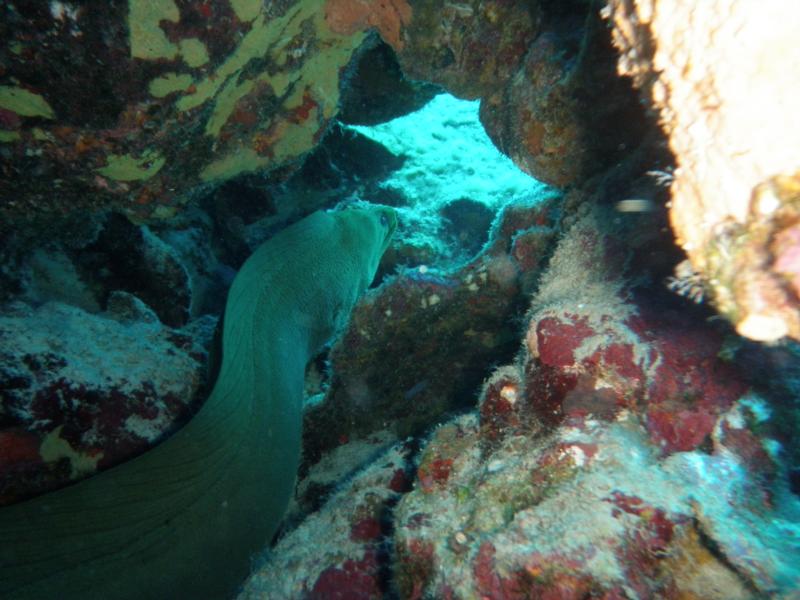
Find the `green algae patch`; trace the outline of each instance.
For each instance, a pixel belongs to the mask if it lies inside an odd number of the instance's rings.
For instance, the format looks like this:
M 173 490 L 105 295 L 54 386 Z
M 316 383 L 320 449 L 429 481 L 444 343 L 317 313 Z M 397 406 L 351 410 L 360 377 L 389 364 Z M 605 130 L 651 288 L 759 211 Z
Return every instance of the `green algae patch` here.
M 129 0 L 128 22 L 130 34 L 131 57 L 149 60 L 176 58 L 179 51 L 178 47 L 169 40 L 160 25 L 160 21 L 178 22 L 180 18 L 178 7 L 173 0 Z
M 362 31 L 344 35 L 331 31 L 324 19 L 325 0 L 307 0 L 291 5 L 283 15 L 269 19 L 264 13 L 261 0 L 230 0 L 238 20 L 249 23 L 249 29 L 219 65 L 180 90 L 189 92 L 176 99 L 174 106 L 180 111 L 188 111 L 212 102 L 204 130 L 211 139 L 219 137 L 239 106 L 248 101 L 247 117 L 259 120 L 254 125 L 259 134 L 249 143 L 238 135 L 226 140 L 227 148 L 198 174 L 203 181 L 223 180 L 240 174 L 270 167 L 301 155 L 313 148 L 323 122 L 335 114 L 338 102 L 341 69 L 347 65 L 357 47 L 363 43 L 366 34 Z M 260 105 L 274 97 L 279 106 L 273 115 L 283 126 L 266 136 L 264 116 L 252 116 L 252 106 Z M 177 89 L 178 81 L 170 79 L 159 83 L 155 91 L 168 93 Z M 190 52 L 181 45 L 181 55 L 189 62 Z M 188 84 L 188 80 L 180 80 L 180 85 Z
M 190 67 L 194 68 L 199 67 L 205 64 L 209 61 L 209 56 L 206 47 L 203 42 L 196 38 L 187 38 L 179 42 L 179 51 L 185 63 Z
M 326 43 L 325 52 L 321 51 L 309 58 L 303 69 L 303 79 L 312 86 L 316 96 L 320 101 L 325 119 L 332 117 L 338 105 L 339 95 L 340 72 L 349 62 L 355 49 L 359 47 L 366 37 L 365 32 L 360 32 L 344 38 L 332 33 L 322 38 Z M 320 13 L 316 18 L 315 26 L 321 31 L 325 31 L 324 16 Z
M 266 76 L 262 79 L 270 84 L 275 95 L 279 97 L 284 95 L 290 86 L 295 81 L 288 73 L 279 72 L 272 76 Z
M 317 119 L 318 109 L 312 109 L 309 114 L 309 118 L 299 124 L 289 123 L 283 134 L 275 143 L 272 149 L 274 158 L 278 162 L 283 162 L 298 157 L 313 148 L 314 144 L 314 138 L 318 131 L 320 126 Z
M 176 107 L 182 111 L 190 110 L 199 106 L 216 96 L 216 105 L 206 129 L 209 135 L 217 135 L 235 107 L 235 103 L 252 90 L 252 83 L 245 88 L 240 76 L 245 66 L 254 59 L 268 59 L 271 64 L 285 67 L 277 72 L 261 72 L 249 80 L 269 84 L 277 97 L 282 96 L 292 85 L 313 81 L 315 90 L 320 90 L 320 99 L 324 101 L 323 113 L 327 118 L 333 114 L 338 98 L 339 71 L 350 59 L 353 52 L 364 40 L 365 34 L 361 32 L 348 36 L 342 36 L 331 32 L 324 21 L 323 3 L 319 0 L 313 0 L 294 5 L 281 17 L 268 19 L 262 14 L 254 14 L 250 29 L 237 47 L 217 69 L 202 80 L 195 82 L 195 92 L 176 101 Z M 303 23 L 313 23 L 319 49 L 306 55 L 304 64 L 286 67 L 286 46 L 303 34 Z M 238 76 L 236 83 L 231 82 Z
M 160 98 L 164 97 L 172 93 L 180 91 L 184 91 L 192 85 L 193 79 L 191 75 L 185 74 L 180 74 L 171 72 L 150 81 L 149 86 L 149 91 L 152 96 Z
M 262 0 L 230 0 L 231 7 L 239 20 L 248 22 L 255 19 L 260 13 L 262 5 Z
M 250 30 L 244 37 L 239 45 L 217 69 L 202 81 L 196 82 L 196 92 L 182 98 L 175 104 L 178 109 L 183 111 L 192 109 L 202 104 L 214 96 L 221 87 L 226 84 L 230 77 L 240 72 L 247 63 L 253 59 L 262 58 L 277 41 L 295 35 L 299 30 L 299 19 L 296 19 L 305 5 L 301 4 L 292 8 L 284 16 L 266 21 L 263 15 L 258 18 L 253 22 Z
M 20 136 L 18 132 L 12 131 L 0 130 L 0 142 L 13 142 L 19 140 Z
M 237 102 L 251 91 L 255 84 L 255 80 L 247 80 L 238 85 L 236 78 L 232 78 L 218 95 L 216 101 L 211 117 L 207 123 L 205 131 L 207 135 L 216 137 L 226 122 L 233 111 Z
M 118 181 L 135 181 L 148 179 L 156 175 L 166 162 L 165 157 L 160 157 L 157 153 L 150 151 L 143 154 L 141 158 L 136 158 L 130 155 L 109 155 L 107 158 L 107 165 L 96 170 L 99 174 Z
M 241 148 L 236 151 L 220 159 L 209 164 L 200 174 L 200 178 L 205 182 L 229 178 L 242 173 L 255 171 L 266 166 L 270 163 L 271 159 L 260 155 L 250 148 Z
M 55 119 L 55 114 L 52 108 L 46 100 L 41 96 L 19 87 L 13 86 L 0 86 L 0 107 L 25 117 L 41 117 L 49 119 Z

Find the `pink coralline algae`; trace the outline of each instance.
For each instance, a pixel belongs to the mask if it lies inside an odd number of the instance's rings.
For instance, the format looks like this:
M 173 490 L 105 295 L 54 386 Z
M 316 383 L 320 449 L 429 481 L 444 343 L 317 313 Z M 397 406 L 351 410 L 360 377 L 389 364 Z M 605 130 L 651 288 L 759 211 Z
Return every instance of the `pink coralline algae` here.
M 495 560 L 496 550 L 490 542 L 484 542 L 479 549 L 473 568 L 477 588 L 483 598 L 494 600 L 524 600 L 531 598 L 546 600 L 579 600 L 587 597 L 598 587 L 589 576 L 581 573 L 579 569 L 580 562 L 563 556 L 555 555 L 547 556 L 536 554 L 529 557 L 524 566 L 503 577 L 498 570 Z
M 508 429 L 518 430 L 522 424 L 522 419 L 519 402 L 521 394 L 521 376 L 517 369 L 511 368 L 499 369 L 485 384 L 480 398 L 479 412 L 481 421 L 482 435 L 487 442 L 499 441 Z
M 368 550 L 360 560 L 346 560 L 341 567 L 330 567 L 321 573 L 308 597 L 317 600 L 374 600 L 383 597 L 377 584 L 378 566 L 374 551 Z
M 596 268 L 588 285 L 602 286 L 608 296 L 584 300 L 584 292 L 563 290 L 553 303 L 534 304 L 527 336 L 527 349 L 531 359 L 526 365 L 525 398 L 543 422 L 552 425 L 569 418 L 591 415 L 608 418 L 625 409 L 644 415 L 652 440 L 666 453 L 691 450 L 699 447 L 708 439 L 719 416 L 748 390 L 747 384 L 733 366 L 721 358 L 725 337 L 713 324 L 698 323 L 689 313 L 667 305 L 657 308 L 659 300 L 631 290 L 619 271 L 615 277 L 607 259 L 615 253 L 601 232 L 578 226 L 571 234 L 575 249 L 567 240 L 561 252 L 579 252 L 596 259 Z
M 764 402 L 730 364 L 730 340 L 716 322 L 695 322 L 670 296 L 642 292 L 627 279 L 628 250 L 610 238 L 609 223 L 601 214 L 588 214 L 562 236 L 532 298 L 522 350 L 512 363 L 498 368 L 482 385 L 476 409 L 437 426 L 409 462 L 380 458 L 335 495 L 330 504 L 280 541 L 271 563 L 255 576 L 247 590 L 287 597 L 423 598 L 544 599 L 707 598 L 711 600 L 753 599 L 796 589 L 800 584 L 793 569 L 797 548 L 789 523 L 792 502 L 782 484 L 769 430 L 763 423 Z M 435 293 L 447 303 L 460 293 L 457 283 L 425 273 L 368 302 L 399 315 L 434 310 L 415 301 Z M 405 402 L 425 398 L 435 379 L 431 376 L 406 387 Z M 490 245 L 482 256 L 505 261 L 513 236 L 506 236 L 507 245 Z M 352 332 L 370 341 L 369 320 L 356 318 Z M 331 542 L 309 554 L 306 541 L 311 532 Z M 520 216 L 509 211 L 501 222 L 507 224 Z M 291 578 L 275 576 L 288 571 L 282 564 L 294 566 Z M 418 297 L 408 290 L 425 289 Z
M 764 429 L 755 427 L 758 399 L 726 360 L 725 335 L 714 325 L 691 322 L 687 314 L 636 291 L 625 278 L 625 251 L 605 240 L 605 220 L 591 215 L 563 237 L 532 300 L 524 354 L 513 364 L 499 368 L 483 387 L 478 410 L 437 428 L 421 454 L 415 488 L 401 499 L 395 512 L 395 546 L 402 559 L 395 567 L 408 597 L 553 598 L 669 598 L 702 597 L 723 600 L 758 597 L 762 592 L 796 587 L 791 538 L 785 541 L 786 558 L 773 563 L 772 545 L 792 500 L 777 491 L 776 467 Z M 752 524 L 758 522 L 759 533 L 752 539 Z
M 777 564 L 771 564 L 771 554 L 751 543 L 741 547 L 747 523 L 758 522 L 767 538 L 781 527 L 768 524 L 775 505 L 751 498 L 747 475 L 737 472 L 730 454 L 701 459 L 697 452 L 679 453 L 662 460 L 635 417 L 612 422 L 589 420 L 579 428 L 567 423 L 549 431 L 511 433 L 499 447 L 482 445 L 480 424 L 472 417 L 463 417 L 434 433 L 425 454 L 453 452 L 451 428 L 461 429 L 464 439 L 449 476 L 432 494 L 421 481 L 413 491 L 402 498 L 395 512 L 396 577 L 406 597 L 480 597 L 500 600 L 531 598 L 630 598 L 683 598 L 702 581 L 717 580 L 715 591 L 704 598 L 755 598 L 741 579 L 760 572 L 759 589 L 769 589 L 778 573 L 788 568 L 791 554 Z M 736 556 L 738 573 L 702 540 L 713 531 L 714 541 L 728 557 Z M 696 521 L 697 514 L 703 514 L 702 528 Z M 731 527 L 729 532 L 720 534 L 720 527 Z

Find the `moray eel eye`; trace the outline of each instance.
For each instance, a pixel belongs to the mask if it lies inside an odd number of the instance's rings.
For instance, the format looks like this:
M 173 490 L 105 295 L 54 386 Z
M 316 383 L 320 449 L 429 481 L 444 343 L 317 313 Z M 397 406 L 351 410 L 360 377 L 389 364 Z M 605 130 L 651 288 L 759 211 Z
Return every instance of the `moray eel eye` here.
M 395 212 L 391 209 L 384 208 L 380 210 L 380 215 L 379 219 L 381 226 L 388 230 L 389 230 L 389 236 L 393 233 L 397 226 L 397 217 Z

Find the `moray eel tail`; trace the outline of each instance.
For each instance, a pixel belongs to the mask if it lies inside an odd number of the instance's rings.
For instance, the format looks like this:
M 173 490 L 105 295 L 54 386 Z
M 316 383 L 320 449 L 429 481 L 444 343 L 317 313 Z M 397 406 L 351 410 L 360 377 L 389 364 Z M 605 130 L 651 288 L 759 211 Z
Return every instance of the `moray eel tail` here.
M 0 597 L 6 599 L 165 599 L 230 597 L 248 574 L 252 555 L 267 545 L 281 521 L 294 486 L 300 453 L 304 366 L 345 323 L 357 299 L 369 285 L 397 224 L 393 210 L 382 207 L 357 207 L 329 213 L 317 212 L 266 241 L 244 264 L 230 290 L 224 317 L 222 363 L 217 381 L 205 405 L 187 425 L 161 445 L 128 462 L 73 485 L 0 510 Z

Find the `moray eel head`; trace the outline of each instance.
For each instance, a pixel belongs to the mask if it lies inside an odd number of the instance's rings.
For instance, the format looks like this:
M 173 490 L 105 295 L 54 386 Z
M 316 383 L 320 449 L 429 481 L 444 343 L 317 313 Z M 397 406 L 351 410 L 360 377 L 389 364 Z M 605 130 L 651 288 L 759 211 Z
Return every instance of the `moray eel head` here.
M 343 329 L 356 302 L 373 281 L 382 256 L 389 245 L 398 222 L 393 209 L 384 206 L 366 205 L 345 208 L 337 211 L 315 214 L 307 219 L 321 235 L 314 249 L 305 251 L 310 281 L 314 282 L 313 289 L 298 290 L 292 295 L 303 308 L 303 313 L 312 325 L 309 334 L 311 355 Z
M 397 220 L 395 211 L 388 207 L 369 206 L 362 208 L 348 208 L 337 212 L 329 213 L 338 221 L 336 226 L 339 237 L 337 247 L 339 252 L 346 255 L 361 256 L 361 261 L 365 265 L 364 274 L 367 280 L 358 282 L 362 285 L 359 293 L 364 291 L 368 287 L 375 275 L 381 258 L 390 243 L 397 226 Z M 371 250 L 366 261 L 363 260 L 365 247 Z

